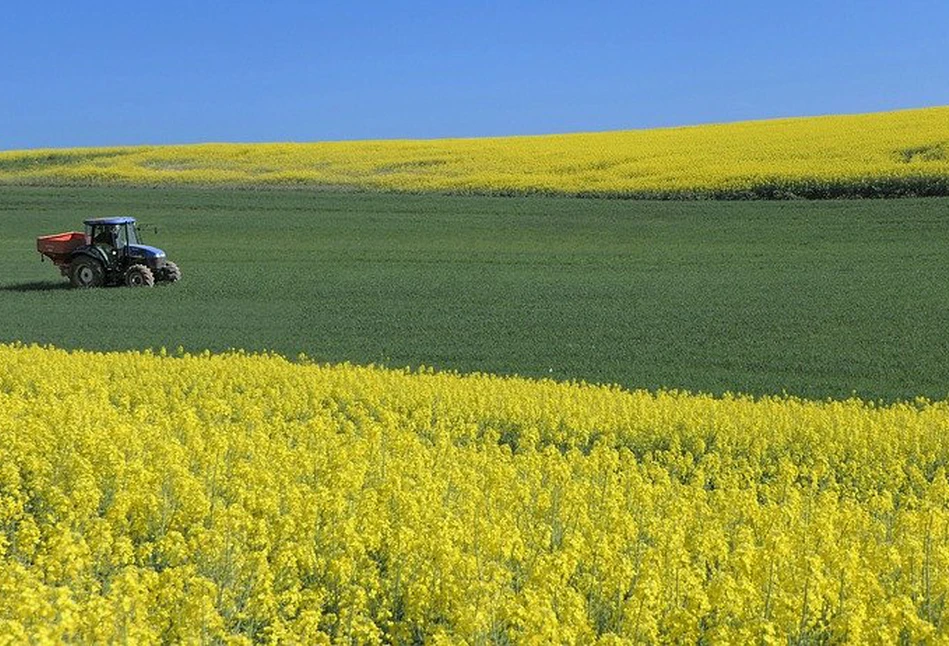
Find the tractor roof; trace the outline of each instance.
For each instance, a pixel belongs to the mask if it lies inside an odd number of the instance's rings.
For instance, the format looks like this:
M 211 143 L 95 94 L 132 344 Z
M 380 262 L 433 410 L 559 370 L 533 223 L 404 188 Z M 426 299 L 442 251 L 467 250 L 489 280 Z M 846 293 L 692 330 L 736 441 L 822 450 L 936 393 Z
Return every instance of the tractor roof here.
M 115 216 L 117 217 L 94 218 L 85 220 L 83 224 L 90 225 L 115 225 L 131 223 L 135 223 L 135 218 L 127 216 Z

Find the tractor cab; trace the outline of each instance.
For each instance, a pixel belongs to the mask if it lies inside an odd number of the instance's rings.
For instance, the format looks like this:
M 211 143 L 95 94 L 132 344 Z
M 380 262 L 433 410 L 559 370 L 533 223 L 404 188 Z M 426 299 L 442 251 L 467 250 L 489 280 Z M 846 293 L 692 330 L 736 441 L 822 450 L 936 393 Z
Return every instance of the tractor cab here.
M 116 217 L 114 218 L 101 218 L 85 220 L 85 234 L 90 246 L 98 247 L 111 256 L 121 256 L 143 260 L 146 265 L 156 270 L 163 264 L 165 255 L 161 250 L 141 243 L 135 219 L 131 217 Z

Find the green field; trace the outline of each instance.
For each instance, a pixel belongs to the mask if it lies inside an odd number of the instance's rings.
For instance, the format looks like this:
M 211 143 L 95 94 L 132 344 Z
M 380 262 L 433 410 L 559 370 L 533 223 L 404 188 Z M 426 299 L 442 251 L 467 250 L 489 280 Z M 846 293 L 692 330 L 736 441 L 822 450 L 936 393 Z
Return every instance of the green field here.
M 19 340 L 93 349 L 157 348 L 273 350 L 293 357 L 302 352 L 321 361 L 404 365 L 617 383 L 627 387 L 676 388 L 707 392 L 788 393 L 809 397 L 945 398 L 949 390 L 949 199 L 804 202 L 649 202 L 538 198 L 451 197 L 337 193 L 296 190 L 244 191 L 177 189 L 0 188 L 0 341 Z M 182 266 L 183 283 L 146 290 L 119 288 L 74 292 L 34 250 L 35 236 L 78 228 L 85 217 L 130 213 L 160 229 L 144 236 Z

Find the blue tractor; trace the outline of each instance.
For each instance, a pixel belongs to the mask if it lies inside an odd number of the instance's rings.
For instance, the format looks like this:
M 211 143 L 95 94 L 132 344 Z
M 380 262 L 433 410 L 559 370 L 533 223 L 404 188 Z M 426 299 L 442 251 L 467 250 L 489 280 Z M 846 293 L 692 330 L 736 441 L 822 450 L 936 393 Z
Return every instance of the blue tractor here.
M 152 286 L 157 282 L 177 282 L 181 277 L 181 271 L 175 263 L 168 261 L 164 252 L 160 249 L 142 244 L 135 217 L 111 217 L 84 220 L 85 232 L 71 232 L 37 238 L 37 248 L 39 252 L 53 261 L 74 287 L 85 288 L 122 284 L 130 286 Z

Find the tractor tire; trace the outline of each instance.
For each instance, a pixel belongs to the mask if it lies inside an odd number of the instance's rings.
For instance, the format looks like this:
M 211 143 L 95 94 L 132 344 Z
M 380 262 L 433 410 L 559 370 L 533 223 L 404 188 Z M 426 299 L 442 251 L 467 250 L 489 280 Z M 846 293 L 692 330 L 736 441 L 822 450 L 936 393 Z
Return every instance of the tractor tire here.
M 71 285 L 76 288 L 86 288 L 101 287 L 105 282 L 105 272 L 101 262 L 93 258 L 86 256 L 80 256 L 72 261 L 69 267 L 68 273 Z
M 171 283 L 181 280 L 182 274 L 180 269 L 174 262 L 168 261 L 160 275 L 161 280 Z
M 155 280 L 152 271 L 144 265 L 138 264 L 133 264 L 125 273 L 124 281 L 127 286 L 132 287 L 150 287 L 154 286 Z

